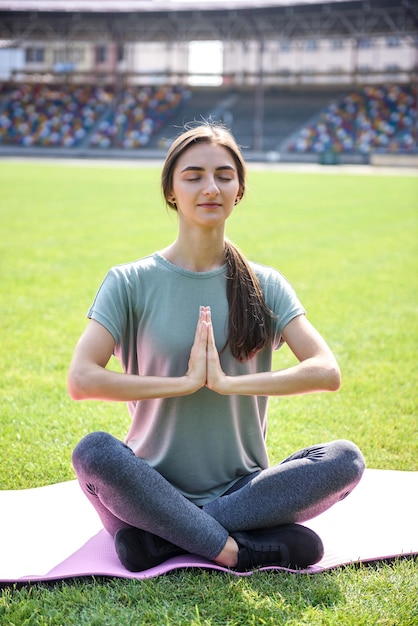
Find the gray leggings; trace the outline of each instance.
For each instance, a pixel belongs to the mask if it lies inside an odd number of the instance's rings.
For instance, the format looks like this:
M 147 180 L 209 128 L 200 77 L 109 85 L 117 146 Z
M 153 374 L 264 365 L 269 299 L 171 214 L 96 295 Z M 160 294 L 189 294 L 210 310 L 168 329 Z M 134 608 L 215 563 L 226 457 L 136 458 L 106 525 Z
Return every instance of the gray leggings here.
M 113 536 L 119 528 L 132 526 L 149 531 L 166 539 L 185 550 L 212 560 L 222 551 L 230 532 L 305 521 L 318 515 L 349 494 L 360 480 L 365 467 L 362 454 L 355 444 L 345 440 L 339 440 L 306 448 L 292 455 L 276 466 L 243 477 L 225 494 L 200 508 L 184 497 L 161 475 L 133 453 L 124 443 L 105 432 L 95 432 L 84 437 L 76 447 L 73 454 L 73 464 L 82 489 L 97 511 L 106 530 Z

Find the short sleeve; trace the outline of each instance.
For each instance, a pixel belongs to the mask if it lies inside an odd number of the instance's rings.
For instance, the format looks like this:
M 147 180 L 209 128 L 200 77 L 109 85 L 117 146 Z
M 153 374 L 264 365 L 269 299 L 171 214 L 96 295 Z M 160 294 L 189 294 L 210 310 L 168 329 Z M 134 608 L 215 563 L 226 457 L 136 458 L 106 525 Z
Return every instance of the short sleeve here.
M 100 286 L 97 292 L 93 302 L 87 313 L 87 317 L 96 321 L 103 325 L 112 335 L 116 344 L 119 344 L 126 332 L 126 325 L 128 306 L 128 295 L 126 282 L 122 273 L 116 268 L 112 268 L 107 274 Z
M 256 268 L 256 273 L 260 280 L 266 303 L 274 315 L 273 328 L 273 350 L 278 348 L 283 344 L 282 333 L 287 324 L 297 316 L 307 314 L 299 299 L 294 289 L 287 279 L 276 269 L 258 265 Z

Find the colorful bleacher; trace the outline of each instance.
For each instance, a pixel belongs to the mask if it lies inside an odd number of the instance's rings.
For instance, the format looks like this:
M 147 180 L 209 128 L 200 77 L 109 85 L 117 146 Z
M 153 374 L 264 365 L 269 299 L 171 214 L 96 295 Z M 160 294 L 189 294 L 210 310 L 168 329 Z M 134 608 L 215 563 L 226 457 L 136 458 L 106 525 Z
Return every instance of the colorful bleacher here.
M 416 94 L 411 86 L 384 86 L 368 87 L 352 93 L 333 103 L 312 122 L 301 129 L 285 147 L 291 152 L 307 153 L 311 152 L 320 153 L 330 151 L 338 153 L 346 153 L 355 152 L 365 154 L 381 149 L 392 152 L 407 151 L 416 146 L 415 130 L 417 117 Z
M 100 149 L 115 148 L 125 150 L 159 146 L 170 125 L 181 125 L 181 120 L 201 119 L 221 110 L 221 118 L 228 114 L 233 131 L 241 145 L 252 148 L 254 129 L 254 94 L 250 91 L 194 90 L 192 94 L 186 86 L 129 86 L 116 92 L 114 88 L 88 85 L 15 84 L 0 86 L 0 144 L 33 147 Z M 310 98 L 304 93 L 283 93 L 279 90 L 266 90 L 264 101 L 263 149 L 303 154 L 346 153 L 367 155 L 373 151 L 406 152 L 416 150 L 417 97 L 413 87 L 405 85 L 366 87 L 341 96 L 341 90 L 332 95 L 313 91 Z
M 182 87 L 164 86 L 160 87 L 132 87 L 124 89 L 120 95 L 116 107 L 102 120 L 93 134 L 89 143 L 90 147 L 108 148 L 113 147 L 133 149 L 146 146 L 149 142 L 152 135 L 169 122 L 175 112 L 188 97 L 188 91 Z
M 11 87 L 4 86 L 0 92 L 0 143 L 27 146 L 72 148 L 80 145 L 103 148 L 111 147 L 134 148 L 146 146 L 153 134 L 169 121 L 174 112 L 188 96 L 188 92 L 185 88 L 169 87 L 136 87 L 128 88 L 116 95 L 114 89 L 94 86 L 64 85 L 43 85 L 22 84 Z

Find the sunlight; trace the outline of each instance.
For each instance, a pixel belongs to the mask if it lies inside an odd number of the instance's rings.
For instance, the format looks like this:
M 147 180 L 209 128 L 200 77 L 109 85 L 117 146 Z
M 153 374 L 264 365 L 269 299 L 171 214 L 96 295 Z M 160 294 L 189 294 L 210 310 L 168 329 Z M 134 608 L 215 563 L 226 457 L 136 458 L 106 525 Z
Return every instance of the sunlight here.
M 222 41 L 216 40 L 208 41 L 191 41 L 188 48 L 189 54 L 188 62 L 189 80 L 189 84 L 197 86 L 218 86 L 222 84 L 223 61 L 223 45 Z

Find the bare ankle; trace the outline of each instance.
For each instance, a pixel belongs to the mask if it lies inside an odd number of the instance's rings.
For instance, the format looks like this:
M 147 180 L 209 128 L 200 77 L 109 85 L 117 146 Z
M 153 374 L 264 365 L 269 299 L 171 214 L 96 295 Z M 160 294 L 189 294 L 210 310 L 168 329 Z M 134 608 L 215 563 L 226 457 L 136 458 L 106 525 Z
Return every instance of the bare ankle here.
M 236 567 L 238 560 L 238 545 L 234 539 L 230 535 L 223 549 L 214 560 L 220 565 L 228 567 Z

